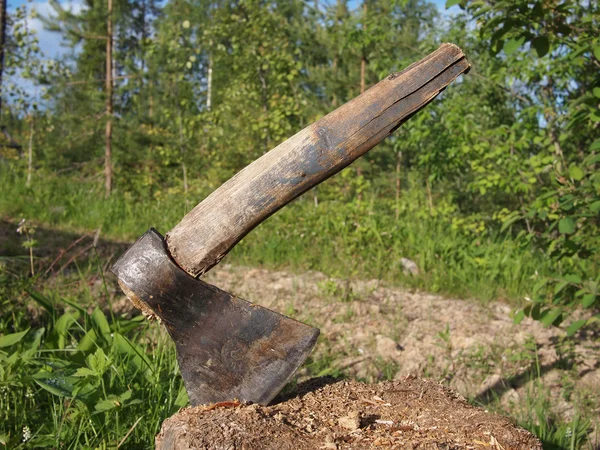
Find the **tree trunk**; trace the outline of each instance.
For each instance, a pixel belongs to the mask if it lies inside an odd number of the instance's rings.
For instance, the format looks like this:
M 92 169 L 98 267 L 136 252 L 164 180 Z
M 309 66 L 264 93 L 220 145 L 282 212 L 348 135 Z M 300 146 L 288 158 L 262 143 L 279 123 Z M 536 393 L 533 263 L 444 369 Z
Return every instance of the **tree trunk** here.
M 432 215 L 434 211 L 433 199 L 432 196 L 432 192 L 430 184 L 429 177 L 427 177 L 426 180 L 426 186 L 428 201 L 430 212 Z
M 105 156 L 105 197 L 109 197 L 112 190 L 112 133 L 113 109 L 113 75 L 112 46 L 113 42 L 112 33 L 112 14 L 113 0 L 108 0 L 107 15 L 107 28 L 106 51 L 106 125 L 105 139 L 106 141 Z
M 360 81 L 360 91 L 361 95 L 365 90 L 366 86 L 366 63 L 367 65 L 366 56 L 366 50 L 363 45 L 361 52 L 361 58 Z M 367 29 L 366 24 L 368 9 L 368 5 L 367 0 L 364 0 L 363 5 L 363 21 L 362 26 L 363 34 L 366 34 Z
M 401 164 L 402 152 L 398 150 L 397 154 L 396 175 L 396 193 L 395 197 L 396 203 L 396 210 L 395 212 L 396 222 L 399 218 L 399 205 L 401 185 L 401 180 L 400 176 L 401 168 Z
M 363 46 L 361 50 L 361 56 L 360 79 L 360 94 L 364 93 L 366 86 L 366 79 L 365 81 L 366 73 L 366 51 Z M 366 33 L 366 22 L 368 10 L 367 0 L 364 0 L 363 5 L 363 17 L 362 28 L 364 33 Z M 359 179 L 362 175 L 362 168 L 357 165 L 356 168 L 356 175 Z M 358 200 L 362 200 L 362 192 L 359 192 L 357 196 Z
M 212 54 L 210 54 L 208 59 L 207 80 L 207 93 L 206 106 L 208 111 L 211 111 L 212 103 L 212 81 L 213 63 Z
M 32 169 L 33 153 L 32 144 L 34 132 L 34 120 L 32 115 L 30 122 L 30 132 L 28 146 L 28 166 L 26 184 L 27 188 L 31 186 Z
M 5 50 L 6 25 L 7 19 L 7 0 L 0 0 L 0 118 L 2 111 L 2 86 L 4 66 Z

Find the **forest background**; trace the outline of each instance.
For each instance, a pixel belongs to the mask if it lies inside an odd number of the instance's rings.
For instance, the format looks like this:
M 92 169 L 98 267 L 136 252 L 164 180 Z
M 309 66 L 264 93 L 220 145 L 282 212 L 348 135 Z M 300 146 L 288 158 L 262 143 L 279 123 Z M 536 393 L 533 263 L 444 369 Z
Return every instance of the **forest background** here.
M 317 270 L 341 278 L 376 278 L 401 285 L 486 301 L 497 298 L 512 305 L 517 323 L 527 315 L 549 326 L 562 326 L 573 340 L 584 330 L 596 330 L 599 319 L 600 177 L 600 6 L 596 0 L 446 1 L 450 14 L 423 0 L 306 1 L 86 0 L 81 3 L 50 1 L 51 9 L 41 16 L 29 2 L 10 8 L 1 1 L 0 69 L 2 144 L 0 151 L 0 215 L 20 228 L 23 248 L 2 252 L 2 359 L 25 354 L 34 359 L 41 347 L 65 346 L 64 335 L 81 318 L 70 315 L 57 327 L 57 299 L 43 289 L 42 262 L 36 258 L 36 226 L 68 231 L 100 230 L 106 239 L 133 240 L 152 226 L 164 232 L 221 183 L 268 150 L 385 77 L 430 53 L 443 41 L 461 46 L 474 68 L 365 157 L 278 213 L 244 239 L 228 257 L 233 263 L 298 271 Z M 38 371 L 36 382 L 48 395 L 81 396 L 84 389 L 100 389 L 106 369 L 89 353 L 87 388 L 80 387 L 82 377 L 66 391 L 56 391 Z M 63 39 L 64 51 L 56 55 L 43 55 L 36 32 L 30 28 L 33 18 Z M 35 333 L 29 330 L 27 311 L 13 301 L 28 296 L 52 312 Z M 47 399 L 56 425 L 38 433 L 39 444 L 62 439 L 65 404 Z M 12 427 L 0 441 L 12 443 L 19 419 L 11 415 Z M 173 385 L 172 405 L 185 404 L 178 385 Z M 15 373 L 0 369 L 5 384 L 12 387 Z M 23 362 L 23 393 L 33 383 Z M 406 272 L 406 259 L 415 262 L 419 273 Z M 91 447 L 98 438 L 97 429 L 86 438 Z M 88 322 L 105 327 L 98 314 Z

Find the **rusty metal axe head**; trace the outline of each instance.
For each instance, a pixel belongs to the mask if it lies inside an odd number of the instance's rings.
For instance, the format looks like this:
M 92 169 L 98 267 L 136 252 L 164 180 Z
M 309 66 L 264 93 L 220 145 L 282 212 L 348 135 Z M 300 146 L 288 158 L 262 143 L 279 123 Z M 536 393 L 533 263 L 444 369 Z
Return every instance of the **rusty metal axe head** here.
M 120 285 L 135 302 L 147 307 L 160 318 L 176 345 L 179 366 L 192 404 L 211 403 L 235 399 L 266 404 L 280 391 L 293 373 L 303 362 L 316 342 L 319 330 L 239 298 L 190 276 L 177 266 L 168 253 L 163 237 L 152 228 L 138 240 L 118 261 L 112 269 L 119 279 Z
M 443 44 L 439 49 L 401 72 L 391 75 L 367 91 L 303 130 L 252 163 L 215 191 L 189 213 L 164 237 L 152 229 L 139 239 L 112 267 L 124 291 L 137 307 L 160 318 L 176 344 L 178 361 L 192 405 L 237 400 L 266 404 L 270 402 L 309 354 L 317 339 L 319 330 L 238 298 L 196 279 L 220 261 L 233 246 L 258 224 L 298 196 L 337 172 L 368 151 L 429 102 L 460 74 L 466 72 L 470 66 L 461 50 L 452 44 Z

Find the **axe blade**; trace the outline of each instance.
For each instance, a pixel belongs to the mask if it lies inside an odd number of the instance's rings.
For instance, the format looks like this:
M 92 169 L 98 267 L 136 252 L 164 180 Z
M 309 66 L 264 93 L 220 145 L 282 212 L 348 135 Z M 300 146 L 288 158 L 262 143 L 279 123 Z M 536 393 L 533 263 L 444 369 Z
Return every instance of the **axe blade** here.
M 150 229 L 110 268 L 119 279 L 120 285 L 136 306 L 159 317 L 176 344 L 177 358 L 191 404 L 196 405 L 220 402 L 234 399 L 266 405 L 277 395 L 312 350 L 319 334 L 318 329 L 241 299 L 189 275 L 171 259 L 162 236 L 155 229 Z

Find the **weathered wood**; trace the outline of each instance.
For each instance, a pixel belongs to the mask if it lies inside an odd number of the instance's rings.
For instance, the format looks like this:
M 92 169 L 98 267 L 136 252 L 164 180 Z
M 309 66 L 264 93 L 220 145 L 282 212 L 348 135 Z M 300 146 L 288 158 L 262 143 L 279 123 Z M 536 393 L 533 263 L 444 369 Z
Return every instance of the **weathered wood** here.
M 199 276 L 215 265 L 252 229 L 279 209 L 303 193 L 344 168 L 376 145 L 433 99 L 449 84 L 470 67 L 462 51 L 454 44 L 443 44 L 438 50 L 400 72 L 391 75 L 360 95 L 296 134 L 249 165 L 216 190 L 190 212 L 166 236 L 169 251 L 177 263 L 192 276 Z

